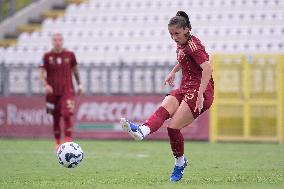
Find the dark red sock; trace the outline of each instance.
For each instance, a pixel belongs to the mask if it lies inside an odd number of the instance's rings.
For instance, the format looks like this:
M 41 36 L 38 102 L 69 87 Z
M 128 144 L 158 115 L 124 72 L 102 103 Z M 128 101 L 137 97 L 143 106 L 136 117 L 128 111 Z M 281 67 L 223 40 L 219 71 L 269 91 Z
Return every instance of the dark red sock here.
M 65 123 L 64 127 L 65 125 L 64 129 L 65 139 L 64 137 L 65 142 L 69 142 L 72 141 L 72 132 L 73 126 L 72 121 L 70 116 L 66 116 L 65 118 L 64 116 L 64 125 Z
M 54 113 L 53 116 L 53 129 L 54 135 L 56 142 L 56 144 L 60 144 L 61 133 L 60 126 L 60 114 L 58 113 Z
M 150 129 L 150 133 L 152 133 L 156 131 L 162 126 L 165 121 L 166 120 L 170 118 L 170 114 L 169 113 L 165 108 L 161 106 L 162 107 L 160 107 L 147 119 L 143 125 L 145 125 L 149 127 Z
M 168 134 L 170 141 L 171 147 L 173 154 L 176 158 L 179 157 L 183 156 L 184 154 L 184 139 L 182 134 L 179 129 L 167 128 L 168 132 Z

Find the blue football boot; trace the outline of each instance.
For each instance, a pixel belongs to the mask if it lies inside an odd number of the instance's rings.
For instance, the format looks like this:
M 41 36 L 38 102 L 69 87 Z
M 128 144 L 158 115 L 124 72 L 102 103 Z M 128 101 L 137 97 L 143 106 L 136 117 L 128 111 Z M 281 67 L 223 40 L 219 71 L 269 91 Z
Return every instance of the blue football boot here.
M 177 182 L 182 179 L 184 171 L 185 167 L 186 168 L 188 161 L 185 157 L 184 159 L 185 161 L 184 165 L 180 166 L 177 166 L 175 165 L 174 169 L 170 178 L 170 181 L 175 182 Z
M 144 136 L 140 128 L 139 129 L 139 125 L 137 125 L 129 121 L 124 118 L 121 118 L 120 121 L 121 126 L 123 130 L 127 132 L 136 140 L 143 140 L 144 138 Z

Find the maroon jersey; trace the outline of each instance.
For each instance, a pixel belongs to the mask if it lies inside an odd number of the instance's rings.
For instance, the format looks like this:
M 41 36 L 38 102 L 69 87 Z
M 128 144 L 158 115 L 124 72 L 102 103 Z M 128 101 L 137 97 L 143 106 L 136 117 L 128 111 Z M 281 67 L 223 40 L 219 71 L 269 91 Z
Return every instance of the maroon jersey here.
M 54 51 L 53 50 L 45 54 L 44 54 L 42 67 L 46 70 L 47 76 L 47 82 L 53 89 L 53 95 L 73 94 L 74 90 L 72 80 L 73 67 L 77 65 L 77 62 L 74 53 L 65 49 L 62 49 L 64 50 L 59 53 L 58 53 Z
M 181 65 L 182 73 L 181 90 L 186 90 L 194 88 L 198 90 L 200 85 L 202 74 L 202 69 L 199 65 L 209 60 L 209 56 L 205 50 L 204 46 L 202 45 L 200 40 L 194 36 L 192 36 L 190 40 L 184 45 L 178 45 L 177 48 L 177 60 L 180 65 Z M 212 85 L 211 88 L 214 84 L 214 83 L 212 78 L 212 76 L 208 85 Z
M 211 78 L 205 91 L 203 96 L 204 98 L 203 107 L 201 112 L 195 111 L 196 102 L 201 81 L 202 75 L 202 68 L 199 66 L 203 63 L 209 60 L 209 56 L 206 52 L 204 47 L 201 43 L 199 39 L 193 36 L 192 36 L 190 40 L 184 45 L 179 45 L 177 48 L 177 62 L 181 65 L 182 73 L 182 79 L 181 84 L 179 88 L 171 92 L 170 95 L 175 96 L 180 105 L 183 99 L 188 105 L 191 110 L 193 117 L 196 118 L 202 113 L 208 109 L 209 109 L 213 101 L 214 97 L 214 83 L 212 77 Z

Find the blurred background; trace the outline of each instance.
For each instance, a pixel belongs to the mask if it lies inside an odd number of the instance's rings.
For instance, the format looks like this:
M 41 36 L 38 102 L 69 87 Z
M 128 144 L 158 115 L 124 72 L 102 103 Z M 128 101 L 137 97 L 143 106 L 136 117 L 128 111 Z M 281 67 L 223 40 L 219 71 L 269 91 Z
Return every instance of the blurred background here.
M 167 28 L 168 21 L 179 10 L 184 10 L 189 14 L 192 27 L 192 34 L 200 38 L 210 55 L 214 67 L 215 93 L 215 101 L 210 112 L 206 112 L 189 127 L 183 130 L 186 139 L 194 140 L 223 141 L 266 141 L 284 143 L 284 81 L 284 0 L 123 0 L 0 0 L 0 137 L 34 137 L 52 138 L 51 119 L 45 112 L 43 89 L 39 80 L 38 66 L 44 53 L 51 49 L 51 34 L 58 32 L 64 36 L 66 48 L 75 52 L 80 68 L 81 79 L 86 93 L 84 97 L 78 97 L 75 118 L 75 136 L 79 138 L 116 139 L 129 138 L 121 130 L 118 124 L 119 117 L 125 117 L 141 123 L 153 112 L 164 96 L 171 88 L 163 85 L 163 81 L 176 62 L 176 46 L 169 36 Z M 167 139 L 167 132 L 163 129 L 151 137 L 155 139 Z M 180 74 L 175 83 L 179 86 Z

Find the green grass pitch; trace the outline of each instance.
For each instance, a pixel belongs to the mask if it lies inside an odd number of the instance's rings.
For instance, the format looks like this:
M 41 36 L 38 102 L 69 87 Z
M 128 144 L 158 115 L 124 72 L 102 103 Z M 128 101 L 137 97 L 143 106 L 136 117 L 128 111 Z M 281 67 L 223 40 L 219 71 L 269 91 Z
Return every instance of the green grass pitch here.
M 129 141 L 105 141 L 79 140 L 75 142 L 80 144 L 84 151 L 84 159 L 80 166 L 74 169 L 68 169 L 61 166 L 58 162 L 53 149 L 54 145 L 52 140 L 18 140 L 0 139 L 0 188 L 23 189 L 39 189 L 43 188 L 50 189 L 56 188 L 101 189 L 169 189 L 173 188 L 178 189 L 184 188 L 189 189 L 208 189 L 212 188 L 225 189 L 235 188 L 262 189 L 284 189 L 284 145 L 261 143 L 224 143 L 212 144 L 205 142 L 186 142 L 185 151 L 190 163 L 185 172 L 183 180 L 177 183 L 173 183 L 169 182 L 169 176 L 173 167 L 173 160 L 168 141 L 145 141 L 141 142 Z

